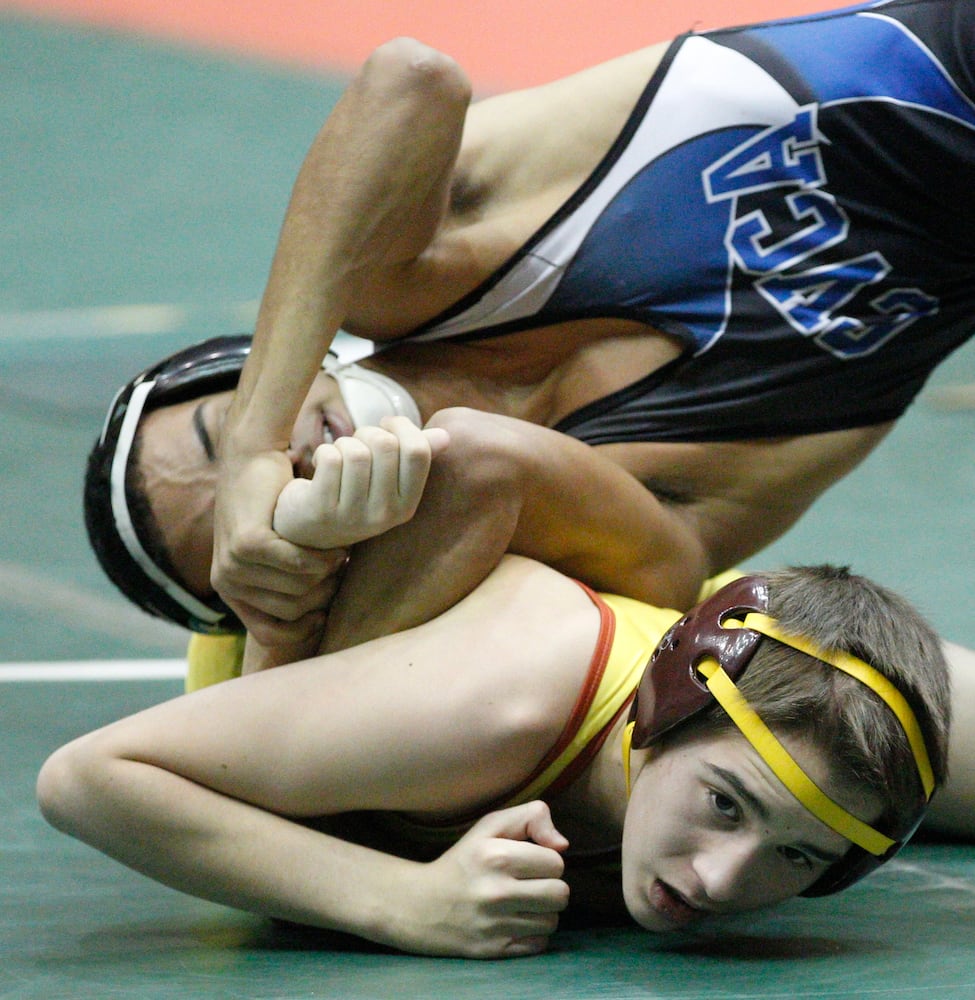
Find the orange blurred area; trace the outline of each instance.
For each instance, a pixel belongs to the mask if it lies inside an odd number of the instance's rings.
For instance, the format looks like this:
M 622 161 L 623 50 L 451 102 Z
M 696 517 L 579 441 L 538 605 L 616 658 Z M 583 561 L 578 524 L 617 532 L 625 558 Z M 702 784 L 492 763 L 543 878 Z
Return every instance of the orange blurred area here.
M 451 5 L 438 0 L 291 0 L 190 0 L 12 0 L 0 3 L 0 8 L 200 45 L 221 50 L 242 51 L 262 58 L 342 72 L 356 68 L 376 45 L 398 35 L 411 35 L 458 58 L 480 90 L 499 90 L 544 82 L 631 50 L 669 38 L 684 31 L 794 15 L 841 5 L 817 0 L 617 0 L 612 4 L 550 0 L 469 0 Z

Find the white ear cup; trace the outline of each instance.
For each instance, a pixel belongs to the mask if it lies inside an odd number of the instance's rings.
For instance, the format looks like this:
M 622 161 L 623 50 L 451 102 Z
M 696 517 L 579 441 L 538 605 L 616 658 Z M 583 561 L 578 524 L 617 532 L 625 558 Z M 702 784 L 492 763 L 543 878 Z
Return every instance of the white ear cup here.
M 418 426 L 423 426 L 418 408 L 409 393 L 391 378 L 354 363 L 340 364 L 334 355 L 328 355 L 322 365 L 323 370 L 335 379 L 355 427 L 376 426 L 384 416 L 405 416 Z

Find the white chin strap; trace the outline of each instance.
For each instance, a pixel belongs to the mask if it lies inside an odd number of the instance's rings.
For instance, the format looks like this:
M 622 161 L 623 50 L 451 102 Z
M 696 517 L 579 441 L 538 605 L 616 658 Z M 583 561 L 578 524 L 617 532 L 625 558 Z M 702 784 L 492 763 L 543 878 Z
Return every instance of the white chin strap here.
M 366 426 L 378 426 L 382 418 L 388 416 L 405 416 L 418 426 L 422 426 L 422 420 L 418 409 L 410 394 L 396 382 L 388 377 L 354 363 L 341 364 L 334 355 L 328 354 L 322 365 L 322 369 L 335 379 L 355 428 Z

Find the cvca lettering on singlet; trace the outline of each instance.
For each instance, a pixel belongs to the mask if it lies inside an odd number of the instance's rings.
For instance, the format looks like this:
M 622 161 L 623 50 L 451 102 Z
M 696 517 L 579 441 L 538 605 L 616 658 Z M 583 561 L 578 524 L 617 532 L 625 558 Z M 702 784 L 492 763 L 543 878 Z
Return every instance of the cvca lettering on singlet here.
M 850 224 L 848 216 L 828 191 L 820 144 L 825 141 L 817 126 L 817 105 L 801 108 L 790 124 L 768 128 L 735 148 L 706 169 L 701 177 L 708 202 L 730 201 L 732 211 L 724 242 L 733 266 L 753 278 L 753 286 L 799 334 L 813 338 L 820 347 L 845 360 L 872 353 L 920 317 L 937 311 L 938 301 L 917 288 L 894 288 L 867 302 L 867 315 L 860 319 L 840 312 L 864 289 L 883 280 L 892 270 L 882 252 L 867 253 L 843 261 L 815 264 L 816 256 L 848 239 Z M 739 210 L 743 196 L 778 191 L 781 201 L 748 211 Z M 767 214 L 774 206 L 777 218 L 788 218 L 788 229 L 780 222 L 778 232 Z M 777 211 L 784 205 L 788 213 Z

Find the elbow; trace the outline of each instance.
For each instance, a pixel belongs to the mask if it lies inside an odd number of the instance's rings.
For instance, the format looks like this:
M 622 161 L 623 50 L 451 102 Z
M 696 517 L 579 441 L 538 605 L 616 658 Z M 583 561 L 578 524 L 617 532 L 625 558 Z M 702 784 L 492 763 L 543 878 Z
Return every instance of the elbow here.
M 90 808 L 93 779 L 98 770 L 97 761 L 87 747 L 88 739 L 82 738 L 71 743 L 54 752 L 41 767 L 36 783 L 36 797 L 39 809 L 44 819 L 54 828 L 69 835 L 84 839 L 85 817 Z
M 397 97 L 417 96 L 440 106 L 455 103 L 465 108 L 471 98 L 472 89 L 468 77 L 457 62 L 445 54 L 412 38 L 400 37 L 383 44 L 373 51 L 363 67 L 363 76 L 368 79 L 379 81 L 390 89 L 391 94 Z
M 42 816 L 50 825 L 66 833 L 70 825 L 68 803 L 72 796 L 74 768 L 66 746 L 53 753 L 46 761 L 39 772 L 36 784 L 36 798 Z
M 433 415 L 426 426 L 443 428 L 450 434 L 450 445 L 435 459 L 441 473 L 448 471 L 453 481 L 461 485 L 471 494 L 488 493 L 497 501 L 504 496 L 517 496 L 521 494 L 529 467 L 524 458 L 524 444 L 519 433 L 519 422 L 483 411 L 458 406 L 442 409 Z

